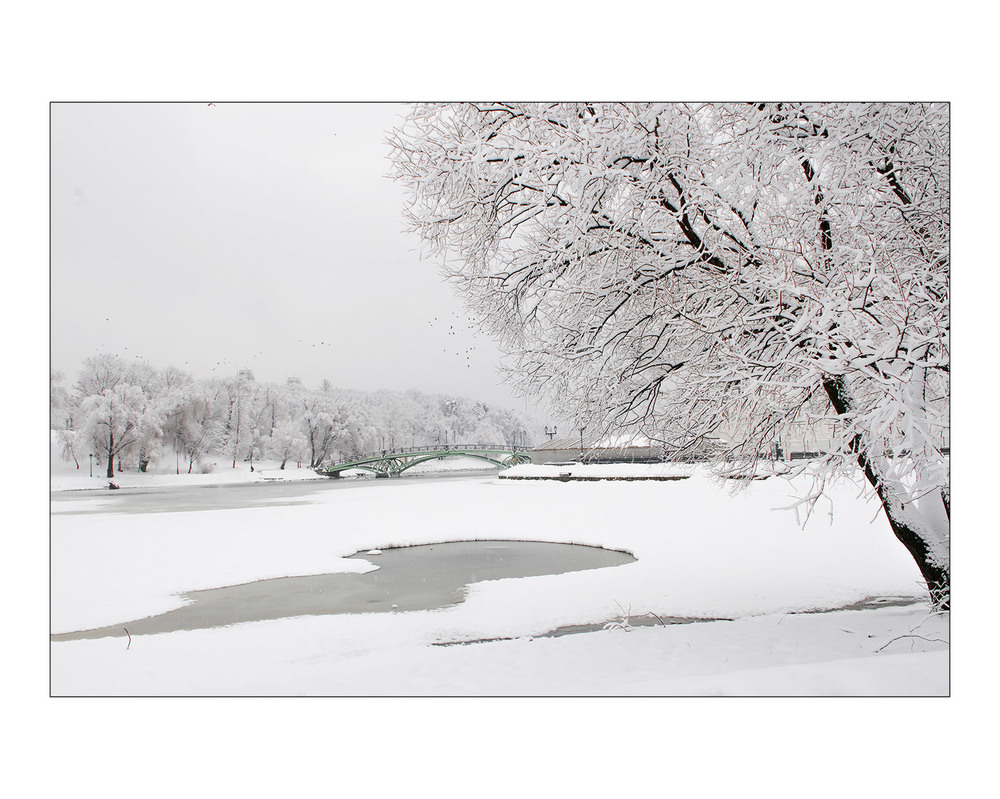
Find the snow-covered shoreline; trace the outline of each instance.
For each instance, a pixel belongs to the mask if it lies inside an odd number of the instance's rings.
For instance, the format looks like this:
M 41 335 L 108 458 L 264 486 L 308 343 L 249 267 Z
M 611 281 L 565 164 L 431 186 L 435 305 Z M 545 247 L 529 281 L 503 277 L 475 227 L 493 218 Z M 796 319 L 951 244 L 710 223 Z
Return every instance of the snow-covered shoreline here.
M 321 482 L 332 479 L 300 464 L 287 464 L 283 470 L 278 462 L 267 460 L 256 462 L 252 470 L 248 461 L 239 462 L 235 465 L 220 463 L 218 458 L 206 462 L 207 471 L 195 471 L 189 474 L 186 469 L 171 471 L 168 463 L 143 473 L 133 470 L 118 472 L 110 479 L 96 468 L 92 476 L 86 463 L 77 469 L 53 456 L 50 483 L 50 492 L 85 491 L 107 491 L 111 482 L 121 489 L 140 488 L 161 488 L 195 486 L 247 485 L 256 483 L 317 481 Z M 471 458 L 456 458 L 414 466 L 406 472 L 411 475 L 480 470 L 484 472 L 495 471 L 495 467 Z M 373 477 L 372 473 L 361 470 L 349 470 L 340 479 L 367 479 Z
M 492 471 L 458 480 L 343 480 L 289 487 L 263 506 L 171 509 L 167 490 L 160 512 L 121 513 L 130 491 L 71 491 L 77 478 L 53 475 L 52 530 L 52 633 L 78 630 L 135 619 L 178 607 L 180 592 L 282 576 L 356 570 L 366 562 L 345 559 L 354 552 L 451 540 L 515 539 L 587 544 L 628 551 L 638 559 L 633 565 L 582 572 L 474 583 L 461 604 L 434 611 L 309 617 L 243 624 L 219 629 L 134 637 L 125 656 L 119 638 L 52 644 L 53 694 L 461 694 L 796 693 L 948 693 L 947 616 L 929 616 L 916 568 L 857 484 L 836 485 L 803 529 L 790 510 L 797 487 L 780 478 L 762 480 L 734 494 L 699 468 L 685 467 L 688 480 L 578 482 L 501 480 Z M 542 640 L 533 637 L 564 625 L 604 622 L 628 613 L 727 618 L 738 621 L 609 630 Z M 910 596 L 917 603 L 908 607 L 796 615 L 800 611 L 843 607 L 872 596 Z M 196 485 L 181 475 L 122 475 L 122 485 Z M 679 681 L 675 647 L 696 645 L 701 652 Z M 761 655 L 754 620 L 769 620 L 778 635 Z M 265 468 L 228 475 L 231 484 L 256 482 L 271 472 Z M 896 673 L 886 664 L 902 643 L 909 658 L 904 672 Z M 441 648 L 436 643 L 489 638 L 514 640 Z M 534 661 L 536 656 L 567 669 L 559 679 Z M 776 674 L 790 681 L 778 692 Z M 622 474 L 633 468 L 599 467 Z M 620 658 L 644 641 L 626 662 Z
M 214 464 L 211 472 L 175 473 L 165 470 L 150 471 L 146 473 L 131 471 L 116 472 L 114 477 L 110 479 L 96 469 L 92 477 L 85 463 L 79 470 L 69 470 L 64 462 L 54 467 L 50 477 L 50 492 L 109 490 L 109 483 L 113 483 L 120 488 L 163 488 L 177 486 L 235 485 L 274 481 L 290 482 L 328 479 L 305 467 L 286 466 L 282 471 L 279 464 L 265 461 L 262 466 L 255 466 L 252 473 L 247 463 L 238 463 L 236 468 Z

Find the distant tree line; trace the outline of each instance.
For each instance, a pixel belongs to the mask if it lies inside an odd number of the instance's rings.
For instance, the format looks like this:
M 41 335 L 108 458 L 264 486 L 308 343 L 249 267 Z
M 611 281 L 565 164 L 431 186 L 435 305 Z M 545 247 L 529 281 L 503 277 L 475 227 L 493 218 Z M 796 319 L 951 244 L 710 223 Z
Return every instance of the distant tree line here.
M 161 370 L 142 362 L 130 362 L 118 356 L 103 354 L 85 359 L 76 382 L 66 388 L 62 374 L 51 374 L 50 423 L 58 438 L 62 457 L 79 467 L 92 456 L 110 479 L 118 471 L 146 471 L 151 464 L 174 462 L 177 472 L 204 469 L 207 457 L 224 458 L 234 469 L 238 461 L 273 460 L 282 468 L 292 462 L 312 468 L 378 450 L 441 444 L 468 443 L 529 445 L 540 438 L 540 426 L 525 414 L 465 398 L 417 392 L 361 391 L 336 388 L 327 380 L 313 390 L 292 379 L 283 384 L 257 382 L 245 370 L 232 377 L 200 379 L 172 366 Z

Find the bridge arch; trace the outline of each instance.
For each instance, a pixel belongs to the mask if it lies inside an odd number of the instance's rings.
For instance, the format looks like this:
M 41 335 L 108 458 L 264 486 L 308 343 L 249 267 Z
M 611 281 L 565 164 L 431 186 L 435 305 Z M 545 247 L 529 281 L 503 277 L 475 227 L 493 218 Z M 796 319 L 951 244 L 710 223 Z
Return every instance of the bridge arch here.
M 391 476 L 398 475 L 416 465 L 433 460 L 454 457 L 467 457 L 483 461 L 500 469 L 530 461 L 528 454 L 522 450 L 500 445 L 451 445 L 446 448 L 436 447 L 424 447 L 387 451 L 371 454 L 340 463 L 317 468 L 317 473 L 330 477 L 339 477 L 341 472 L 351 469 L 360 469 L 372 472 L 379 476 Z

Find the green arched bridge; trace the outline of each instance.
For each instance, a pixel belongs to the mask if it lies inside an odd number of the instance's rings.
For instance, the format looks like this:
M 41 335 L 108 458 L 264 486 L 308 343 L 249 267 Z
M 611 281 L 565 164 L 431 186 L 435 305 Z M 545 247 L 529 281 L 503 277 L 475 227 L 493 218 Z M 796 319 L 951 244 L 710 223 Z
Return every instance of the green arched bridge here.
M 344 462 L 320 467 L 315 470 L 319 473 L 329 477 L 340 477 L 343 471 L 351 469 L 360 469 L 372 472 L 381 477 L 397 476 L 414 466 L 432 460 L 451 457 L 465 457 L 478 459 L 492 464 L 502 469 L 519 464 L 531 462 L 528 453 L 522 449 L 502 445 L 457 444 L 451 445 L 384 450 Z

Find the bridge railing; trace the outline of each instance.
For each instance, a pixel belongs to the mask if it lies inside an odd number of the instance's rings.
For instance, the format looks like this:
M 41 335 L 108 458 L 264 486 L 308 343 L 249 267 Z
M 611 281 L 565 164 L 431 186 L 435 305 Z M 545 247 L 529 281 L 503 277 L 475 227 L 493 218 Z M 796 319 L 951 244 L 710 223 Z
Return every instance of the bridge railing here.
M 417 454 L 429 452 L 478 451 L 501 452 L 527 452 L 529 448 L 512 447 L 508 445 L 486 444 L 456 444 L 436 445 L 416 447 L 388 448 L 348 458 L 343 462 L 351 462 L 410 454 Z

